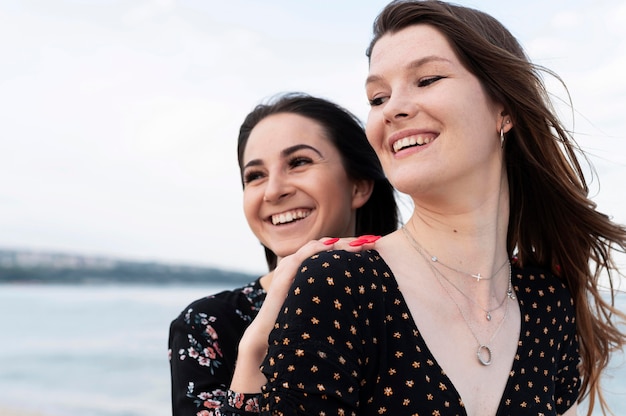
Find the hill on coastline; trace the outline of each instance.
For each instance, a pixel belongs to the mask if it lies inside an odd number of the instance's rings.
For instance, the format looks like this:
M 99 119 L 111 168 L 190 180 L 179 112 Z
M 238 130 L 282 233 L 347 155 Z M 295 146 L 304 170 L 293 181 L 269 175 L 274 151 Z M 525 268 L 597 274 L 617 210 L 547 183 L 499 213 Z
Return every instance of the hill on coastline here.
M 131 261 L 122 259 L 50 252 L 21 250 L 0 250 L 0 283 L 35 283 L 100 284 L 105 283 L 162 284 L 182 284 L 241 283 L 246 283 L 254 280 L 257 276 L 245 273 L 225 270 L 217 268 L 153 262 Z

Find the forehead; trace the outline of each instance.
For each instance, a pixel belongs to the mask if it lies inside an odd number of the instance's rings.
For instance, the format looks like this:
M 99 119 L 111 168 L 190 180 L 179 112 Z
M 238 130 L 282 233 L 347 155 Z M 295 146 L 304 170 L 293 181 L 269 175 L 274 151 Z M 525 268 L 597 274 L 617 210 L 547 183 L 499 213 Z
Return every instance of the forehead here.
M 389 33 L 385 34 L 377 41 L 372 50 L 370 61 L 370 72 L 376 72 L 378 68 L 395 67 L 404 63 L 420 59 L 431 56 L 437 56 L 448 60 L 451 62 L 457 62 L 458 60 L 454 51 L 448 39 L 436 28 L 428 24 L 416 24 L 407 27 L 397 32 Z
M 264 158 L 274 155 L 278 156 L 285 148 L 299 144 L 306 144 L 321 148 L 334 147 L 328 138 L 324 129 L 320 123 L 308 117 L 292 113 L 278 113 L 266 117 L 255 126 L 250 133 L 244 152 L 244 161 L 259 158 Z

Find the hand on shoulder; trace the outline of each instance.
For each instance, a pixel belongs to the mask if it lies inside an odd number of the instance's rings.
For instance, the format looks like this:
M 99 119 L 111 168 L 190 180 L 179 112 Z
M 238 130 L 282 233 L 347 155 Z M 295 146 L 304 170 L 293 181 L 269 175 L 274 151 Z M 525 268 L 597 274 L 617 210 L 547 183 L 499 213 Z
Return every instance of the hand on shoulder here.
M 267 296 L 258 314 L 245 332 L 239 344 L 239 352 L 236 369 L 231 386 L 231 390 L 243 393 L 259 392 L 266 380 L 259 369 L 268 347 L 268 337 L 275 324 L 277 317 L 300 266 L 306 259 L 320 252 L 333 249 L 354 252 L 372 248 L 380 237 L 371 235 L 354 238 L 326 238 L 310 241 L 293 254 L 282 259 L 272 273 L 271 282 Z

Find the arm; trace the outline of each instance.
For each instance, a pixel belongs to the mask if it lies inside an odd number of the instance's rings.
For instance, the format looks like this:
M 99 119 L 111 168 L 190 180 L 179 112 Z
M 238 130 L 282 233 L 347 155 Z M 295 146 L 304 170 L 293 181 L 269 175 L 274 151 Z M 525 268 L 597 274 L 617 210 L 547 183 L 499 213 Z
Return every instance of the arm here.
M 278 317 L 277 326 L 270 335 L 268 352 L 262 368 L 269 382 L 263 387 L 263 404 L 269 408 L 271 414 L 291 415 L 328 414 L 358 414 L 367 394 L 375 384 L 378 353 L 377 338 L 384 329 L 384 290 L 376 271 L 370 264 L 373 256 L 369 253 L 363 254 L 333 251 L 322 253 L 306 261 L 297 276 Z
M 195 415 L 199 412 L 218 408 L 225 400 L 227 387 L 231 379 L 234 368 L 238 343 L 247 323 L 244 318 L 251 307 L 238 291 L 220 293 L 215 297 L 201 299 L 188 306 L 171 324 L 169 338 L 172 398 L 172 407 L 173 415 Z
M 268 345 L 267 341 L 269 333 L 273 328 L 282 305 L 299 267 L 304 260 L 321 251 L 330 249 L 328 245 L 318 241 L 311 241 L 301 248 L 295 253 L 282 259 L 274 271 L 271 286 L 265 301 L 257 316 L 245 332 L 240 343 L 236 369 L 231 383 L 230 390 L 243 393 L 260 393 L 262 386 L 266 383 L 266 379 L 259 368 L 267 351 Z
M 273 273 L 271 287 L 265 300 L 255 319 L 246 330 L 239 344 L 237 363 L 225 403 L 221 406 L 216 414 L 222 416 L 237 416 L 261 414 L 259 404 L 261 388 L 267 381 L 264 374 L 260 371 L 260 366 L 267 351 L 268 344 L 267 340 L 270 332 L 274 326 L 278 314 L 300 265 L 305 259 L 318 252 L 329 248 L 330 244 L 325 244 L 318 241 L 311 241 L 292 255 L 282 259 Z
M 314 254 L 334 248 L 348 250 L 354 252 L 367 248 L 371 248 L 379 236 L 363 236 L 356 239 L 327 239 L 309 242 L 292 255 L 288 256 L 281 260 L 274 272 L 270 290 L 263 305 L 255 319 L 245 332 L 240 343 L 237 364 L 231 385 L 230 390 L 243 393 L 259 393 L 267 380 L 259 368 L 266 354 L 268 346 L 268 336 L 275 325 L 276 320 L 297 272 L 303 262 Z

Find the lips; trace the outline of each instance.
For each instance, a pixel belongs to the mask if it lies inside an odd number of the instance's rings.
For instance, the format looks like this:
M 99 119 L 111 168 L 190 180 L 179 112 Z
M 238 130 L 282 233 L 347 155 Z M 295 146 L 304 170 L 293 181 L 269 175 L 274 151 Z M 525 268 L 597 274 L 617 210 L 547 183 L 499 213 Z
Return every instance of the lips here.
M 287 211 L 281 213 L 272 215 L 270 219 L 273 225 L 278 225 L 290 223 L 307 217 L 311 214 L 312 210 L 308 209 L 297 209 L 293 210 Z

